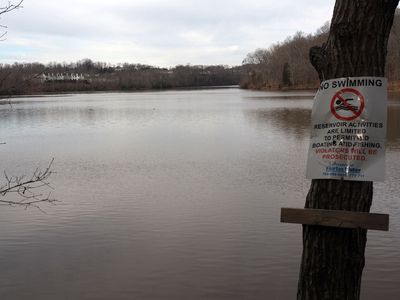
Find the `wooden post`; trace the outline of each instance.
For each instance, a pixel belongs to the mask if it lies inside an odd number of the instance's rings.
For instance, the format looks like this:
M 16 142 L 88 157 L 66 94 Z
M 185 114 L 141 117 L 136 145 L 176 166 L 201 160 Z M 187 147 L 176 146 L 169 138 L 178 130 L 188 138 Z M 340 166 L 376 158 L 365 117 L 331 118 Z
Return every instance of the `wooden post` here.
M 399 0 L 336 0 L 328 41 L 320 47 L 313 47 L 310 51 L 310 60 L 317 71 L 321 81 L 335 78 L 357 76 L 384 76 L 384 72 L 388 39 L 395 11 Z M 361 278 L 365 260 L 364 254 L 367 237 L 367 230 L 362 228 L 352 229 L 303 225 L 303 251 L 297 295 L 297 300 L 322 300 L 326 299 L 355 300 L 360 298 Z M 373 183 L 337 180 L 313 179 L 307 196 L 305 208 L 317 209 L 340 210 L 363 212 L 369 212 L 372 201 L 373 189 Z

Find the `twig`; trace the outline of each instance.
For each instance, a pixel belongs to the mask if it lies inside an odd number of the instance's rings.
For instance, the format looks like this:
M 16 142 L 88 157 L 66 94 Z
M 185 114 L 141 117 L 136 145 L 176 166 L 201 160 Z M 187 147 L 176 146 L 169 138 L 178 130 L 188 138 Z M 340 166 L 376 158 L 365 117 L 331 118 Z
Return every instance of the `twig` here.
M 10 12 L 16 9 L 22 8 L 22 5 L 21 5 L 24 0 L 22 0 L 17 4 L 13 4 L 10 2 L 7 3 L 9 4 L 4 7 L 0 7 L 0 15 Z
M 3 7 L 0 7 L 0 16 L 4 14 L 8 13 L 12 11 L 23 7 L 22 4 L 24 0 L 20 0 L 17 4 L 13 4 L 13 3 L 9 1 L 7 5 Z M 7 31 L 6 31 L 0 35 L 0 41 L 4 41 L 6 39 L 5 36 L 7 35 Z M 3 28 L 8 28 L 5 26 L 0 24 L 0 27 Z
M 53 158 L 47 167 L 43 170 L 36 169 L 30 178 L 26 178 L 26 176 L 10 176 L 4 171 L 4 175 L 6 183 L 1 186 L 0 187 L 0 205 L 21 206 L 27 208 L 31 206 L 38 208 L 38 204 L 46 202 L 54 204 L 57 200 L 51 197 L 51 191 L 45 195 L 42 193 L 36 192 L 43 188 L 54 189 L 47 180 L 54 173 L 51 169 L 55 158 Z M 2 199 L 8 194 L 14 194 L 17 198 L 16 200 Z

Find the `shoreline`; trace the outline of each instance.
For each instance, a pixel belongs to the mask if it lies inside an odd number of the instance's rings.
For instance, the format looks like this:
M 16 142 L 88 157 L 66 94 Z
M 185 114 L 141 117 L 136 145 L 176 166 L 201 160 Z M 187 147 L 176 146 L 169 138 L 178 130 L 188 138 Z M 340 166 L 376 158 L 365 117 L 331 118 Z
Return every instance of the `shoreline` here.
M 49 96 L 60 96 L 80 94 L 101 94 L 132 93 L 159 92 L 195 90 L 206 90 L 229 89 L 235 88 L 245 90 L 255 91 L 276 92 L 281 92 L 306 91 L 315 92 L 318 90 L 318 86 L 303 86 L 281 87 L 245 87 L 247 88 L 241 87 L 238 83 L 238 85 L 201 86 L 185 87 L 180 87 L 156 89 L 143 89 L 121 90 L 95 90 L 69 91 L 47 92 L 41 92 L 22 94 L 9 95 L 5 94 L 0 96 L 0 105 L 7 103 L 7 99 L 15 99 L 27 97 L 37 98 Z M 400 93 L 400 80 L 398 81 L 392 81 L 388 83 L 388 93 L 393 94 Z
M 193 90 L 205 90 L 230 89 L 234 88 L 241 89 L 239 84 L 237 85 L 233 85 L 203 86 L 183 87 L 179 87 L 156 89 L 143 89 L 121 90 L 84 90 L 68 91 L 46 92 L 40 92 L 23 94 L 7 95 L 9 94 L 0 95 L 0 104 L 8 99 L 13 98 L 32 97 L 36 97 L 41 98 L 39 97 L 54 96 L 70 95 L 79 94 L 103 94 L 108 93 L 112 94 L 119 93 L 133 93 L 156 92 L 176 91 Z

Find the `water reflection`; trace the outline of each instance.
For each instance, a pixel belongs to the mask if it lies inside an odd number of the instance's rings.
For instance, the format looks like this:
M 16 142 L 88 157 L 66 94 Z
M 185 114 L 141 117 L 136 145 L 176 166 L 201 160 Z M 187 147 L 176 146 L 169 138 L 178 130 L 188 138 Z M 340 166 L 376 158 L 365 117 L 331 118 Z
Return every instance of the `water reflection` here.
M 309 137 L 310 132 L 311 112 L 311 108 L 295 107 L 292 106 L 286 107 L 284 101 L 279 103 L 284 107 L 262 108 L 251 110 L 246 110 L 244 114 L 251 124 L 264 130 L 263 126 L 268 127 L 272 127 L 286 135 L 292 136 L 298 139 L 304 139 Z M 400 148 L 400 103 L 389 102 L 388 110 L 387 129 L 387 149 Z M 261 99 L 271 99 L 268 97 L 258 97 Z M 286 99 L 294 99 L 291 96 Z
M 30 107 L 26 107 L 22 108 L 19 106 L 15 108 L 10 108 L 10 111 L 6 110 L 0 110 L 0 118 L 8 123 L 1 122 L 0 126 L 9 126 L 12 124 L 19 127 L 36 124 L 54 124 L 56 121 L 59 125 L 66 121 L 72 124 L 77 121 L 87 124 L 93 123 L 91 121 L 105 119 L 109 114 L 109 110 L 103 108 L 83 107 Z
M 134 107 L 127 107 L 120 105 L 115 107 L 103 106 L 98 103 L 91 103 L 90 105 L 62 104 L 58 103 L 50 104 L 36 103 L 28 105 L 24 104 L 14 104 L 14 102 L 12 107 L 0 109 L 0 129 L 4 129 L 18 131 L 25 128 L 46 127 L 50 126 L 55 128 L 66 127 L 109 126 L 113 124 L 127 122 L 132 122 L 140 120 L 149 120 L 155 113 L 155 108 L 143 108 L 139 109 Z
M 251 122 L 256 124 L 256 126 L 260 126 L 261 123 L 267 126 L 271 126 L 278 130 L 283 132 L 283 134 L 293 136 L 298 139 L 303 139 L 308 138 L 309 134 L 309 130 L 311 117 L 311 110 L 304 108 L 279 108 L 275 109 L 261 109 L 249 111 L 245 111 L 245 115 Z
M 245 99 L 252 100 L 257 100 L 261 101 L 268 100 L 295 100 L 307 100 L 314 97 L 314 95 L 313 94 L 305 93 L 293 93 L 283 94 L 280 92 L 275 92 L 277 93 L 272 93 L 268 95 L 249 96 Z
M 161 93 L 104 94 L 36 99 L 20 99 L 11 110 L 8 106 L 0 106 L 0 131 L 7 144 L 0 147 L 1 161 L 0 170 L 7 169 L 16 174 L 30 164 L 56 157 L 55 197 L 63 202 L 45 213 L 0 208 L 0 299 L 163 299 L 230 299 L 295 299 L 301 244 L 301 227 L 279 223 L 279 211 L 282 206 L 302 207 L 309 182 L 303 179 L 313 95 L 309 92 L 271 93 L 227 89 L 198 91 L 172 91 Z M 397 278 L 400 268 L 397 256 L 400 241 L 395 229 L 393 235 L 373 236 L 369 241 L 375 247 L 368 260 L 365 290 L 369 293 L 364 299 L 377 299 L 374 285 L 386 291 L 389 300 L 398 296 Z M 399 151 L 399 106 L 391 105 L 389 116 L 389 142 L 393 150 L 387 156 L 392 159 L 387 187 L 377 186 L 378 196 L 373 203 L 379 208 L 389 205 L 391 214 L 399 215 L 398 155 Z M 393 270 L 389 276 L 376 276 L 382 268 Z M 391 226 L 400 228 L 394 217 Z

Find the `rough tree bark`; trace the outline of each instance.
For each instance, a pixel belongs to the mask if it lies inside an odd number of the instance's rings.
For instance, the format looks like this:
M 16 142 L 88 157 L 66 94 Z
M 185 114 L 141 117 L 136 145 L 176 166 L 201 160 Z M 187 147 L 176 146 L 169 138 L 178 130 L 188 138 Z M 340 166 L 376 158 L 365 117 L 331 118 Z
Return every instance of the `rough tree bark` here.
M 331 24 L 330 32 L 327 42 L 320 47 L 314 47 L 310 49 L 310 60 L 317 71 L 321 81 L 340 77 L 361 76 L 384 76 L 384 71 L 388 39 L 395 11 L 399 0 L 337 0 L 335 6 Z M 364 255 L 368 231 L 360 229 L 342 229 L 303 225 L 303 252 L 297 296 L 298 300 L 314 300 L 333 299 L 341 300 L 360 299 L 361 278 L 365 260 Z M 330 180 L 314 179 L 312 183 L 306 199 L 305 208 L 343 210 L 369 212 L 372 201 L 373 183 L 338 180 Z

